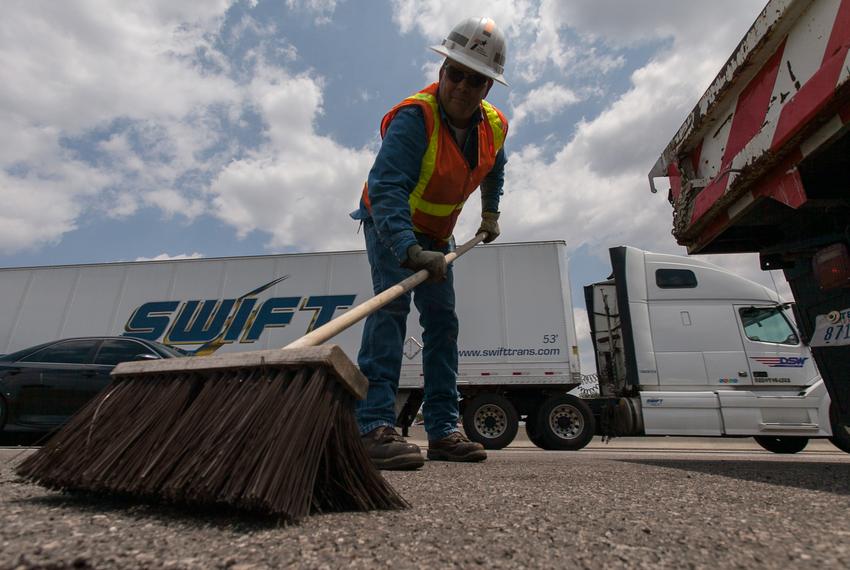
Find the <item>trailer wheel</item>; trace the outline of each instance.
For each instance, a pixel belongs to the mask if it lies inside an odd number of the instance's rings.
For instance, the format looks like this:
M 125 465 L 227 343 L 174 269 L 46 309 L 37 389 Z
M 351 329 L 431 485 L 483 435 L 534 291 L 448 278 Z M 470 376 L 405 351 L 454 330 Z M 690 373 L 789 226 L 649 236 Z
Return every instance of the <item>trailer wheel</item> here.
M 513 404 L 506 397 L 492 393 L 486 393 L 473 398 L 471 402 L 465 406 L 463 417 L 463 425 L 467 436 L 473 441 L 480 443 L 487 449 L 502 449 L 511 443 L 515 437 L 518 429 L 518 414 Z
M 595 432 L 595 422 L 592 412 L 587 404 L 579 398 L 568 394 L 563 394 L 550 397 L 542 404 L 537 415 L 536 430 L 540 437 L 543 449 L 552 450 L 579 450 L 586 446 L 591 440 Z
M 834 402 L 830 404 L 830 421 L 833 434 L 829 439 L 833 445 L 842 451 L 850 454 L 850 428 L 846 421 L 841 421 Z
M 780 454 L 791 454 L 800 452 L 807 446 L 809 439 L 805 437 L 787 436 L 754 436 L 755 441 L 763 448 L 768 451 Z

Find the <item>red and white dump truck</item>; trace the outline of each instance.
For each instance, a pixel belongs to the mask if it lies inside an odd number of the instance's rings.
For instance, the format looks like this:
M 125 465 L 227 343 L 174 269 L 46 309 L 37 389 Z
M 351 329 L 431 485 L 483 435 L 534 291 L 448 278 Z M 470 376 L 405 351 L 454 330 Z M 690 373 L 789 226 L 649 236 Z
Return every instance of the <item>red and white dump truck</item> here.
M 850 415 L 850 0 L 770 0 L 655 164 L 649 175 L 653 192 L 656 178 L 669 177 L 669 199 L 673 207 L 673 235 L 692 254 L 758 252 L 762 270 L 782 269 L 794 294 L 796 319 L 804 339 L 809 343 L 832 400 L 833 428 L 846 429 Z

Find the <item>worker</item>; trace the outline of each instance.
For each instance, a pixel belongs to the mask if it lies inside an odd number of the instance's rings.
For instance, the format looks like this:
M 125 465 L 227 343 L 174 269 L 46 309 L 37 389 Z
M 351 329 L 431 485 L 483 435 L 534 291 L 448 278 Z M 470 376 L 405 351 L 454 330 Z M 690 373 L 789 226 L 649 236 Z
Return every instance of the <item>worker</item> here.
M 452 269 L 443 256 L 454 248 L 453 229 L 464 204 L 477 187 L 481 188 L 482 220 L 478 233 L 485 233 L 485 244 L 499 237 L 499 210 L 506 160 L 503 144 L 509 126 L 502 112 L 484 100 L 495 81 L 508 86 L 503 74 L 505 59 L 505 37 L 490 18 L 470 18 L 455 26 L 442 44 L 430 48 L 445 57 L 436 82 L 400 102 L 385 115 L 381 123 L 382 144 L 362 192 L 359 209 L 350 215 L 362 223 L 375 294 L 405 279 L 417 270 L 428 269 L 430 279 L 366 318 L 358 360 L 360 369 L 370 382 L 366 399 L 358 403 L 357 418 L 363 442 L 376 468 L 397 470 L 416 469 L 425 464 L 419 447 L 401 437 L 395 429 L 395 409 L 411 295 L 418 310 L 423 331 L 424 417 L 429 460 L 472 462 L 487 459 L 483 445 L 469 440 L 458 430 L 459 396 L 456 383 L 458 363 L 458 327 Z

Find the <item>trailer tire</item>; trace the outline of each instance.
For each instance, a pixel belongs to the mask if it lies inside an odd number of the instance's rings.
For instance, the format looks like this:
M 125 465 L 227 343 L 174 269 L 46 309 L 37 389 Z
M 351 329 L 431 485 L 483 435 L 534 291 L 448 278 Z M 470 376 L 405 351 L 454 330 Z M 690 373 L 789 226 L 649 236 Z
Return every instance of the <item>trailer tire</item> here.
M 805 437 L 789 436 L 754 436 L 755 441 L 763 448 L 768 451 L 779 454 L 792 454 L 800 452 L 807 446 L 809 439 Z
M 589 406 L 578 397 L 567 394 L 560 394 L 551 397 L 544 402 L 539 409 L 536 420 L 536 430 L 541 440 L 543 449 L 552 450 L 579 450 L 586 446 L 591 440 L 595 432 L 595 419 Z
M 485 393 L 475 397 L 465 407 L 463 418 L 463 426 L 468 438 L 483 445 L 487 449 L 502 449 L 511 443 L 515 437 L 518 430 L 519 417 L 515 407 L 508 399 L 501 395 L 493 393 Z
M 544 443 L 537 426 L 538 419 L 538 410 L 536 410 L 532 413 L 528 413 L 525 424 L 525 428 L 527 436 L 530 442 L 539 448 L 544 449 Z
M 850 454 L 850 426 L 845 422 L 839 420 L 838 413 L 833 401 L 830 406 L 830 422 L 833 435 L 829 438 L 832 444 L 840 450 Z

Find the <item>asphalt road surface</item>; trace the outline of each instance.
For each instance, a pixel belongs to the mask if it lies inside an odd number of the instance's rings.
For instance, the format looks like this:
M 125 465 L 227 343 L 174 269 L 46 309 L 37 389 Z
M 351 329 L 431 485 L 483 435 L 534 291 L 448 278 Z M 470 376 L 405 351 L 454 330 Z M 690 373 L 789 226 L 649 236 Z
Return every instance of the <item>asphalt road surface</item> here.
M 84 568 L 262 569 L 269 568 L 587 568 L 850 568 L 850 457 L 823 441 L 812 442 L 804 453 L 781 456 L 762 451 L 750 439 L 728 440 L 665 438 L 627 438 L 604 444 L 597 440 L 581 452 L 542 452 L 521 439 L 479 465 L 429 462 L 417 472 L 385 472 L 385 476 L 413 506 L 410 510 L 394 512 L 347 513 L 313 516 L 296 526 L 278 526 L 275 522 L 220 514 L 201 514 L 169 507 L 63 495 L 18 481 L 11 467 L 30 451 L 20 447 L 0 448 L 0 568 L 45 569 Z

